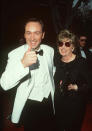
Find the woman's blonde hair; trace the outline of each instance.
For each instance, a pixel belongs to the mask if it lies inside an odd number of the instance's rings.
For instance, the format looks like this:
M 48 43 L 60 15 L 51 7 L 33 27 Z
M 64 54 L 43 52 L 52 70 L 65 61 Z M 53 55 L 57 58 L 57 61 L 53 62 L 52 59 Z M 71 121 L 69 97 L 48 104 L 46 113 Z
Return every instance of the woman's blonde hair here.
M 58 47 L 58 43 L 61 42 L 62 42 L 63 39 L 66 38 L 70 40 L 72 45 L 74 46 L 74 52 L 76 55 L 77 51 L 76 53 L 77 49 L 78 51 L 79 45 L 78 37 L 73 33 L 67 29 L 63 29 L 65 30 L 61 30 L 58 35 L 57 38 L 57 45 Z

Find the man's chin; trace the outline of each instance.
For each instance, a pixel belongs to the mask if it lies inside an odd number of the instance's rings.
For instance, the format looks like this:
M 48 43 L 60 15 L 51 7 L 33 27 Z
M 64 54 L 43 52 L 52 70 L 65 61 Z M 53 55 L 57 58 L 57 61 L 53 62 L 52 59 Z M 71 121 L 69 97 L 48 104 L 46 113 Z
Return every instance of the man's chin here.
M 40 45 L 36 47 L 32 47 L 32 50 L 38 50 L 40 46 Z
M 31 47 L 33 51 L 38 50 L 40 46 L 40 44 L 37 46 L 28 44 L 29 46 L 30 47 Z

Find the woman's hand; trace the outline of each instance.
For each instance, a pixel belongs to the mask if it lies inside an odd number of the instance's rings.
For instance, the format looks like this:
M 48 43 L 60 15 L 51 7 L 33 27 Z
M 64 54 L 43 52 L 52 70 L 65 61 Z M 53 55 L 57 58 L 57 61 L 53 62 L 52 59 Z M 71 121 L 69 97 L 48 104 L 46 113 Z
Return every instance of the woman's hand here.
M 69 84 L 68 86 L 68 90 L 73 90 L 77 91 L 78 90 L 78 86 L 75 84 Z

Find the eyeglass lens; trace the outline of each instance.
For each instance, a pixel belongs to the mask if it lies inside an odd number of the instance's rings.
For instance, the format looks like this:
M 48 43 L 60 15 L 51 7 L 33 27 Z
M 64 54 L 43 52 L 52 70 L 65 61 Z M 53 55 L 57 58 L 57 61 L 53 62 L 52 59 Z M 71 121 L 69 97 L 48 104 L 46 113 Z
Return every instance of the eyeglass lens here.
M 61 48 L 64 44 L 66 47 L 70 47 L 71 43 L 69 42 L 64 42 L 66 43 L 60 42 L 59 41 L 59 45 Z
M 80 41 L 84 42 L 85 41 L 86 42 L 88 40 L 84 39 L 80 39 Z

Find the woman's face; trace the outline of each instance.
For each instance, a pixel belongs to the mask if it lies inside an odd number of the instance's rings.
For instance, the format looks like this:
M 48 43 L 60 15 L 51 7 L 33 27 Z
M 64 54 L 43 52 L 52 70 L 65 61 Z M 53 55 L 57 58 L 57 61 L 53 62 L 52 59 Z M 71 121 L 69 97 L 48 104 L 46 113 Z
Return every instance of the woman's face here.
M 60 42 L 58 47 L 60 55 L 62 55 L 62 57 L 66 57 L 72 54 L 72 53 L 74 49 L 74 47 L 72 43 L 71 45 L 71 40 L 67 38 L 65 38 L 61 40 L 63 41 L 61 42 Z

